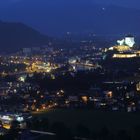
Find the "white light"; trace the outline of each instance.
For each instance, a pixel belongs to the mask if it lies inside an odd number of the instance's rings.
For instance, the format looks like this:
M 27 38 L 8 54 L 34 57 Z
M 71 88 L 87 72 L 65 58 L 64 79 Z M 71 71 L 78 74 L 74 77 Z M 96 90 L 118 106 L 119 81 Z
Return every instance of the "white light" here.
M 135 43 L 135 41 L 134 37 L 125 37 L 125 39 L 119 40 L 117 42 L 120 46 L 125 45 L 130 46 L 128 47 L 133 47 Z
M 125 41 L 124 39 L 122 40 L 118 40 L 117 42 L 120 46 L 124 45 Z
M 134 38 L 135 37 L 126 37 L 125 40 L 125 44 L 129 46 L 129 47 L 133 47 L 135 43 Z
M 24 118 L 22 117 L 17 117 L 17 121 L 22 122 L 20 121 L 24 121 Z
M 9 121 L 13 119 L 9 116 L 2 116 L 2 118 L 0 119 L 4 120 L 8 120 Z

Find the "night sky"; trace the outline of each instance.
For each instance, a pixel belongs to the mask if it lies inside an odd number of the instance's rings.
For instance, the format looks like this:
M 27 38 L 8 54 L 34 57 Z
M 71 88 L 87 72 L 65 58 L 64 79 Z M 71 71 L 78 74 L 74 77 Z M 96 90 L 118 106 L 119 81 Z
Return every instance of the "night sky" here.
M 93 31 L 97 32 L 95 33 L 104 34 L 108 32 L 104 30 L 104 27 L 101 28 L 102 25 L 97 26 L 97 24 L 102 22 L 102 23 L 107 20 L 105 24 L 108 27 L 110 27 L 108 30 L 110 34 L 117 33 L 116 30 L 112 31 L 112 29 L 117 28 L 121 30 L 121 27 L 123 30 L 125 25 L 120 26 L 122 25 L 117 23 L 115 28 L 114 21 L 112 24 L 112 22 L 117 12 L 117 17 L 118 21 L 120 21 L 124 22 L 124 18 L 126 18 L 126 21 L 130 20 L 130 16 L 134 18 L 131 20 L 136 20 L 139 24 L 140 20 L 140 0 L 0 0 L 0 20 L 4 21 L 21 22 L 22 22 L 37 29 L 43 33 L 53 35 L 58 35 L 64 33 L 68 31 L 73 32 L 95 32 Z M 129 31 L 129 26 L 123 31 L 121 31 L 125 33 L 128 32 L 132 32 L 136 33 L 138 24 L 135 25 L 134 21 L 131 25 L 136 27 L 134 29 Z M 99 32 L 94 29 L 102 29 L 102 33 L 100 30 Z M 98 18 L 100 15 L 100 19 Z M 110 26 L 110 24 L 114 26 Z M 139 34 L 138 31 L 137 34 Z
M 107 4 L 112 4 L 117 5 L 124 6 L 132 8 L 136 8 L 140 9 L 140 1 L 138 0 L 71 0 L 71 1 L 75 1 L 73 2 L 77 1 L 79 4 L 84 1 L 86 3 L 90 3 L 90 2 L 94 3 Z M 10 5 L 14 6 L 14 4 L 20 3 L 24 4 L 22 3 L 28 3 L 32 2 L 34 5 L 34 2 L 36 2 L 40 3 L 44 1 L 46 1 L 47 4 L 54 2 L 59 3 L 63 3 L 61 2 L 68 1 L 66 2 L 70 1 L 70 0 L 0 0 L 0 4 L 2 8 L 4 4 L 4 6 L 8 5 L 6 6 Z

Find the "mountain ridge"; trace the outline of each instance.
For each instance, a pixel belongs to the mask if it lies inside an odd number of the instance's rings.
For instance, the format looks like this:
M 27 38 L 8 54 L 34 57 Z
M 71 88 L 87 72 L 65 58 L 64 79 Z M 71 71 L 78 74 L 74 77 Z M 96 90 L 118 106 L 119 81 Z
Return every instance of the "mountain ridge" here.
M 0 21 L 0 51 L 3 51 L 10 52 L 19 50 L 24 47 L 28 47 L 39 46 L 47 44 L 51 38 L 47 36 L 42 34 L 38 31 L 22 23 L 18 22 L 6 22 Z

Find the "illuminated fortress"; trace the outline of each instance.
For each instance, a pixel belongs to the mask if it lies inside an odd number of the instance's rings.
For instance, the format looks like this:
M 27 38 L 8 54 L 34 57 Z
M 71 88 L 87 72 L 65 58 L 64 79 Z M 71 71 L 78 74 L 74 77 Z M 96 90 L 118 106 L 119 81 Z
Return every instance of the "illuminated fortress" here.
M 135 40 L 135 38 L 133 36 L 129 35 L 124 38 L 125 39 L 119 40 L 117 41 L 117 45 L 111 47 L 105 50 L 105 52 L 111 51 L 115 53 L 112 54 L 112 58 L 131 58 L 140 57 L 140 51 L 138 50 L 134 50 Z

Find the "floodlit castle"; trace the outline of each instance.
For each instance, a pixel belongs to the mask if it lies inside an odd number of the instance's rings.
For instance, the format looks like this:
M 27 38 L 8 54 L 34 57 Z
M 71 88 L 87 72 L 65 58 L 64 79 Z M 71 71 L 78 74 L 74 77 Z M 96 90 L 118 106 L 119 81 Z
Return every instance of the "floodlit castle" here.
M 118 40 L 117 42 L 120 46 L 124 45 L 122 46 L 126 45 L 130 47 L 130 48 L 134 46 L 135 42 L 135 40 L 133 36 L 129 35 L 130 36 L 127 36 L 123 39 L 122 40 Z
M 109 48 L 108 50 L 116 50 L 120 52 L 129 51 L 131 51 L 135 44 L 135 38 L 133 36 L 129 35 L 130 36 L 126 36 L 124 39 L 120 40 L 117 41 L 117 45 L 114 46 Z
M 129 35 L 124 38 L 125 39 L 119 40 L 117 41 L 117 45 L 111 47 L 105 50 L 105 52 L 111 51 L 113 52 L 112 54 L 112 58 L 133 58 L 140 57 L 140 50 L 135 50 L 134 48 L 135 42 L 135 38 L 133 36 Z

